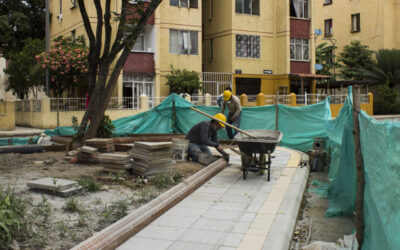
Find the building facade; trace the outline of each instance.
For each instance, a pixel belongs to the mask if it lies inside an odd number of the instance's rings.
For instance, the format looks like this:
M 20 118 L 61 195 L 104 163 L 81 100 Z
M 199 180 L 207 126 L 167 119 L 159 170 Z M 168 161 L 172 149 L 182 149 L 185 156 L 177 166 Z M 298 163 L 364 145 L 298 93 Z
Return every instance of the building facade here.
M 265 94 L 274 94 L 278 92 L 282 94 L 311 92 L 314 84 L 314 60 L 313 49 L 314 43 L 311 32 L 313 25 L 311 17 L 311 6 L 308 0 L 239 0 L 231 1 L 203 0 L 203 71 L 214 72 L 229 72 L 234 74 L 234 91 L 239 95 L 243 93 L 255 95 L 261 92 Z
M 145 30 L 136 43 L 124 67 L 113 96 L 138 98 L 142 93 L 151 96 L 165 96 L 169 94 L 165 76 L 171 72 L 171 68 L 194 70 L 198 72 L 219 72 L 233 75 L 233 89 L 236 94 L 256 95 L 261 92 L 265 94 L 287 94 L 291 92 L 298 94 L 310 93 L 315 89 L 314 64 L 314 48 L 312 10 L 309 0 L 168 0 L 164 0 L 149 20 Z M 50 8 L 53 13 L 50 24 L 50 40 L 60 35 L 68 35 L 75 36 L 85 34 L 85 32 L 80 13 L 75 1 L 50 0 Z M 97 24 L 94 4 L 88 1 L 86 8 L 93 25 Z M 119 12 L 121 7 L 119 1 L 112 0 L 112 11 Z M 117 22 L 112 24 L 113 32 L 117 32 Z M 216 95 L 220 93 L 210 93 Z
M 314 7 L 315 11 L 314 17 L 315 21 L 315 28 L 322 30 L 322 35 L 316 39 L 317 45 L 327 42 L 329 45 L 333 44 L 338 47 L 334 52 L 337 56 L 343 50 L 344 46 L 349 45 L 352 40 L 359 40 L 363 45 L 367 45 L 371 50 L 388 49 L 400 49 L 400 35 L 397 21 L 400 10 L 400 0 L 370 0 L 366 1 L 356 0 L 349 1 L 331 0 L 323 0 L 321 1 L 315 1 Z
M 125 64 L 116 88 L 113 94 L 114 96 L 131 98 L 134 97 L 134 102 L 128 104 L 134 106 L 139 104 L 139 98 L 141 94 L 145 94 L 150 97 L 155 96 L 165 96 L 169 95 L 169 89 L 167 85 L 165 76 L 171 72 L 171 68 L 192 70 L 201 73 L 201 57 L 202 53 L 201 40 L 202 35 L 201 22 L 201 0 L 168 0 L 161 3 L 153 15 L 149 20 L 143 34 L 141 34 L 131 52 Z M 85 35 L 85 31 L 80 13 L 75 1 L 52 0 L 50 3 L 50 9 L 53 14 L 50 23 L 50 41 L 61 35 L 66 36 L 72 36 Z M 93 27 L 96 23 L 96 9 L 91 1 L 87 1 L 86 9 L 93 25 Z M 120 1 L 113 0 L 111 4 L 111 11 L 116 12 L 120 12 L 121 5 Z M 114 35 L 117 29 L 117 22 L 113 22 L 112 25 Z

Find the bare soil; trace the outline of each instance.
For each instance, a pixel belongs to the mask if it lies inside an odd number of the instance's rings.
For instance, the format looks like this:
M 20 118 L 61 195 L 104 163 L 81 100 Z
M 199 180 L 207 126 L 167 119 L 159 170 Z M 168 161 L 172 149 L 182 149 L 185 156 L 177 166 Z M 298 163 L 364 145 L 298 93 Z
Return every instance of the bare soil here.
M 102 167 L 98 165 L 82 164 L 73 164 L 63 160 L 65 152 L 47 152 L 32 154 L 6 154 L 0 155 L 0 186 L 4 188 L 10 187 L 14 188 L 16 193 L 26 198 L 27 212 L 27 222 L 30 223 L 31 237 L 26 237 L 18 240 L 18 244 L 21 249 L 69 249 L 147 202 L 156 197 L 161 193 L 201 169 L 203 167 L 197 163 L 187 162 L 177 163 L 171 167 L 170 174 L 147 179 L 128 174 L 119 175 L 102 172 Z M 60 178 L 72 180 L 79 180 L 83 176 L 92 177 L 96 183 L 100 185 L 100 190 L 93 192 L 83 192 L 67 198 L 63 198 L 52 195 L 33 192 L 28 189 L 27 185 L 29 181 L 47 177 Z
M 354 217 L 324 217 L 329 204 L 329 200 L 321 195 L 309 190 L 316 188 L 310 185 L 313 180 L 317 180 L 321 182 L 328 182 L 328 172 L 311 172 L 309 178 L 307 187 L 303 197 L 301 209 L 299 213 L 290 248 L 290 250 L 297 250 L 315 241 L 333 242 L 334 243 L 345 235 L 352 234 L 355 224 Z

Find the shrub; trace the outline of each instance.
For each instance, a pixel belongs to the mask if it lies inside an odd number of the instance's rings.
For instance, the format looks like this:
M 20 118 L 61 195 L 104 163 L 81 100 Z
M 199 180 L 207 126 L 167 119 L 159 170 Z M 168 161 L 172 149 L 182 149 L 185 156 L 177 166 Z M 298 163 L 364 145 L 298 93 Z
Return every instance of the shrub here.
M 97 131 L 96 137 L 103 138 L 110 138 L 114 136 L 112 134 L 115 129 L 115 127 L 112 123 L 112 120 L 106 115 L 105 114 L 103 118 L 101 121 Z

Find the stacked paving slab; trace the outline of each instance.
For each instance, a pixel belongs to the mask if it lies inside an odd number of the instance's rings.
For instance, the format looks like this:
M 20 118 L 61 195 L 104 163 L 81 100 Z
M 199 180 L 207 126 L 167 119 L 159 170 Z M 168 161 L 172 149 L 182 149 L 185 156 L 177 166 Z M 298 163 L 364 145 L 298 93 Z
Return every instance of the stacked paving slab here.
M 45 178 L 29 182 L 27 185 L 31 190 L 45 193 L 52 194 L 63 197 L 67 197 L 79 192 L 83 189 L 82 188 L 78 183 L 79 182 L 69 180 L 52 178 L 48 177 L 49 178 Z
M 133 160 L 133 166 L 131 171 L 135 174 L 145 176 L 152 176 L 167 173 L 169 170 L 168 166 L 173 163 L 172 158 L 172 142 L 135 142 L 133 147 L 128 153 L 132 156 Z
M 126 154 L 105 153 L 97 155 L 98 160 L 103 167 L 103 171 L 107 172 L 118 173 L 121 171 L 129 171 L 132 167 L 132 163 L 131 156 Z
M 98 159 L 97 159 L 99 152 L 98 154 L 98 149 L 93 147 L 87 146 L 83 146 L 79 151 L 77 155 L 79 161 L 82 162 L 94 163 L 98 163 Z
M 115 150 L 114 141 L 111 137 L 110 139 L 104 138 L 95 138 L 91 139 L 85 140 L 85 145 L 97 148 L 99 152 L 105 153 L 106 152 L 114 152 Z

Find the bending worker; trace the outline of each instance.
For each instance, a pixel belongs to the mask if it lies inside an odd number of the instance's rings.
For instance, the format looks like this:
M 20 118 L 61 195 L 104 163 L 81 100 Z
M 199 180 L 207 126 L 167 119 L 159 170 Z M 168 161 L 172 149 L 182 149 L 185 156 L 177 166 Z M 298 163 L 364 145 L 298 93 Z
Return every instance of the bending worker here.
M 219 143 L 217 133 L 218 130 L 225 127 L 225 125 L 213 119 L 214 120 L 208 121 L 204 121 L 200 122 L 193 126 L 187 134 L 185 138 L 190 141 L 189 147 L 188 156 L 192 161 L 207 165 L 211 162 L 217 160 L 211 153 L 208 146 L 215 147 L 219 152 L 224 152 L 222 147 Z M 226 118 L 224 114 L 218 113 L 214 117 L 226 123 Z
M 240 128 L 240 124 L 242 108 L 240 102 L 239 98 L 236 96 L 232 95 L 232 92 L 226 89 L 223 93 L 223 97 L 224 101 L 222 105 L 222 108 L 221 113 L 224 113 L 226 106 L 228 107 L 229 111 L 228 117 L 227 119 L 227 123 L 231 124 L 236 127 Z M 229 127 L 226 128 L 228 136 L 231 140 L 237 133 L 237 131 L 232 132 L 232 129 Z

